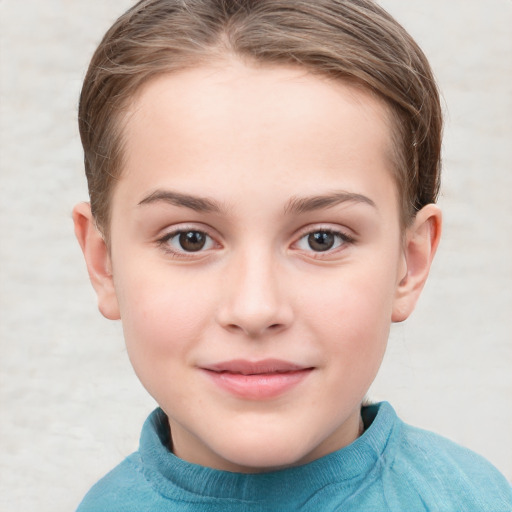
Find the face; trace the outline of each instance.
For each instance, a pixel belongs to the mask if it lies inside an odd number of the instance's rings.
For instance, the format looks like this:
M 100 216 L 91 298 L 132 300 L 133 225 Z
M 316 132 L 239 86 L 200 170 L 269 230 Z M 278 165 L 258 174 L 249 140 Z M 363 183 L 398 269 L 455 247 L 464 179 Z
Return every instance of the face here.
M 385 106 L 366 90 L 316 77 L 296 67 L 251 67 L 234 61 L 160 77 L 149 83 L 134 100 L 125 124 L 125 168 L 112 196 L 110 265 L 115 293 L 110 311 L 117 311 L 122 320 L 129 356 L 140 380 L 169 417 L 175 453 L 185 460 L 220 469 L 249 472 L 281 468 L 308 462 L 351 443 L 359 434 L 360 404 L 382 361 L 400 287 L 407 270 L 400 229 L 397 194 L 392 175 L 390 124 Z

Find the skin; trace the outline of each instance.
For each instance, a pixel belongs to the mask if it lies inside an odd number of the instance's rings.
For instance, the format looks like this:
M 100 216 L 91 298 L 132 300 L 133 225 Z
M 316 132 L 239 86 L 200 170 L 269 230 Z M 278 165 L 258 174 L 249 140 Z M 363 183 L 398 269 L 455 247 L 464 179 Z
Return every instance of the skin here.
M 112 195 L 109 249 L 94 224 L 88 203 L 74 207 L 75 232 L 83 250 L 100 309 L 107 318 L 122 320 L 128 353 L 139 379 L 169 417 L 175 454 L 188 461 L 223 470 L 249 472 L 265 471 L 306 463 L 352 443 L 359 435 L 361 402 L 377 372 L 384 354 L 391 322 L 405 320 L 412 311 L 426 279 L 440 235 L 441 216 L 437 206 L 429 205 L 419 212 L 404 234 L 400 228 L 397 193 L 392 174 L 390 119 L 385 105 L 368 91 L 346 83 L 319 78 L 295 67 L 253 67 L 233 60 L 155 78 L 134 98 L 125 125 L 125 166 Z M 258 362 L 272 357 L 312 369 L 294 387 L 271 398 L 240 397 L 218 386 L 202 369 L 206 366 L 235 359 Z M 178 234 L 203 232 L 207 243 L 200 251 L 185 252 Z M 331 236 L 333 247 L 320 252 L 308 236 L 313 233 Z M 320 195 L 323 201 L 302 200 Z

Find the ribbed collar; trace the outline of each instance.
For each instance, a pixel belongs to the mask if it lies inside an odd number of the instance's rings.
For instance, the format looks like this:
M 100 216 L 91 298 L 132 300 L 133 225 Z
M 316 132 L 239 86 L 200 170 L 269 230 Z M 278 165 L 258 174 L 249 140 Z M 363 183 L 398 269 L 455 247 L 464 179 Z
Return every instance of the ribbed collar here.
M 168 449 L 170 437 L 168 420 L 164 412 L 158 408 L 147 418 L 142 431 L 139 451 L 143 465 L 143 469 L 148 479 L 160 494 L 170 498 L 194 501 L 208 497 L 218 500 L 236 500 L 240 502 L 298 503 L 306 501 L 314 491 L 334 483 L 338 484 L 364 478 L 374 467 L 383 454 L 394 429 L 398 427 L 400 422 L 394 410 L 389 403 L 384 402 L 361 409 L 366 430 L 363 435 L 346 447 L 307 464 L 278 471 L 255 474 L 234 473 L 212 469 L 189 463 L 173 455 Z

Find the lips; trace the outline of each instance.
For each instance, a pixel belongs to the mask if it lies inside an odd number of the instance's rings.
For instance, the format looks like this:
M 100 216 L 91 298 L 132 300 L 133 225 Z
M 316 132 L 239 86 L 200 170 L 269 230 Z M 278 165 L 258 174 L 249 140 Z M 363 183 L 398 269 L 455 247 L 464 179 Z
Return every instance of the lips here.
M 304 369 L 302 366 L 285 361 L 274 359 L 267 359 L 265 360 L 252 362 L 244 360 L 235 360 L 219 363 L 205 367 L 206 370 L 210 370 L 216 372 L 222 372 L 247 375 L 254 375 L 278 373 L 284 373 L 296 371 Z
M 213 382 L 223 390 L 237 397 L 252 400 L 263 400 L 277 397 L 289 391 L 298 385 L 312 372 L 313 368 L 299 365 L 286 361 L 274 359 L 267 359 L 259 361 L 233 360 L 206 366 L 201 369 Z

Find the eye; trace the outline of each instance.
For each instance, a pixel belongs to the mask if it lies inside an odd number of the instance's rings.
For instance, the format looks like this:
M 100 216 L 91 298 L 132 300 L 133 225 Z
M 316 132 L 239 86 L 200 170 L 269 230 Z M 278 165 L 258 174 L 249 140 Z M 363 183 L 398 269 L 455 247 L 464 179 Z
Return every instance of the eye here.
M 345 244 L 353 241 L 351 238 L 343 233 L 331 230 L 325 230 L 323 229 L 310 232 L 301 237 L 297 243 L 298 248 L 305 251 L 324 252 L 336 249 Z
M 214 242 L 211 237 L 202 231 L 196 230 L 183 230 L 171 233 L 162 238 L 159 242 L 161 245 L 165 245 L 166 249 L 173 253 L 191 253 L 198 252 L 210 249 L 214 246 Z

